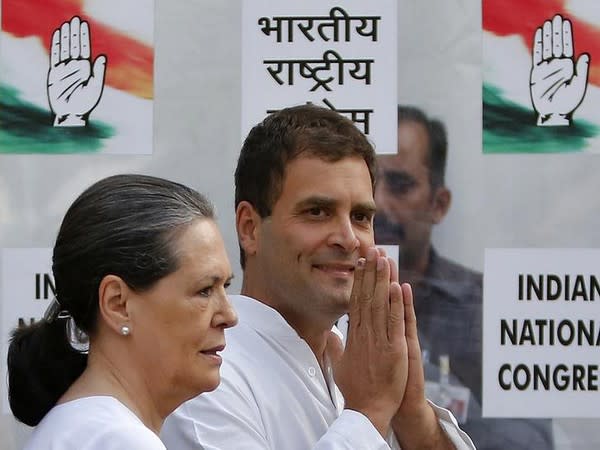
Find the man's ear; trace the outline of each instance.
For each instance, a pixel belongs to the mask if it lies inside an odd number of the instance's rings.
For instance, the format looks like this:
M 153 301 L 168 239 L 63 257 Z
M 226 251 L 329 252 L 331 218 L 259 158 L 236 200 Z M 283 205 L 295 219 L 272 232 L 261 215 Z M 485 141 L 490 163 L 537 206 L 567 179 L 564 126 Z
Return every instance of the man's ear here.
M 129 298 L 130 288 L 120 277 L 111 274 L 105 276 L 101 281 L 99 287 L 99 313 L 105 324 L 111 329 L 120 334 L 122 333 L 122 327 L 126 326 L 131 330 L 131 324 L 127 304 Z
M 450 207 L 451 203 L 451 190 L 443 186 L 436 188 L 434 195 L 433 202 L 433 213 L 432 218 L 434 224 L 438 224 L 443 220 L 447 213 Z
M 241 201 L 236 208 L 236 228 L 240 245 L 246 256 L 250 256 L 256 253 L 258 247 L 260 231 L 260 225 L 262 220 L 254 206 L 247 201 Z

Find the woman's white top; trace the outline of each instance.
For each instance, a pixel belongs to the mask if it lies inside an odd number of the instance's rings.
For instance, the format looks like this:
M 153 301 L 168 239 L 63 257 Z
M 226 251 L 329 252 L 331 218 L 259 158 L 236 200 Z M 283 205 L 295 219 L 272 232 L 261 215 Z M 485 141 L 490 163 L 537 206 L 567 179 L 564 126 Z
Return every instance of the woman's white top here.
M 52 408 L 42 420 L 35 429 L 24 450 L 166 450 L 160 439 L 153 431 L 146 427 L 134 413 L 118 400 L 109 396 L 91 396 L 59 404 Z

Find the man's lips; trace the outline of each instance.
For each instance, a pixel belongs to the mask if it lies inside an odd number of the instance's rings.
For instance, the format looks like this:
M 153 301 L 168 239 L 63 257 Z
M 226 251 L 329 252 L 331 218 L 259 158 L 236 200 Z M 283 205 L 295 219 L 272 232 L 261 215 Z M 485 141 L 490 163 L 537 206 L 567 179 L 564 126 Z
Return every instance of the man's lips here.
M 346 276 L 350 275 L 354 272 L 355 268 L 355 264 L 349 263 L 325 263 L 323 264 L 315 264 L 312 266 L 319 270 L 330 274 Z

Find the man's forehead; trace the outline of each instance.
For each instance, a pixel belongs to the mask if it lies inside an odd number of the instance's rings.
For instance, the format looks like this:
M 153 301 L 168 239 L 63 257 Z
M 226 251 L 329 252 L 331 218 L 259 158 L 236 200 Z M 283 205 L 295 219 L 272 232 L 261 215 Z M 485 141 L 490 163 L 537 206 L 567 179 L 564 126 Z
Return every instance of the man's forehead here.
M 342 156 L 338 158 L 329 157 L 326 153 L 316 153 L 310 150 L 306 150 L 287 161 L 285 168 L 286 170 L 291 166 L 303 164 L 310 164 L 321 165 L 324 167 L 332 167 L 341 163 L 348 162 L 350 161 L 364 164 L 366 167 L 366 162 L 363 157 L 357 154 L 349 154 L 346 156 Z
M 428 157 L 430 142 L 430 136 L 427 128 L 425 124 L 415 121 L 403 121 L 398 126 L 398 155 L 407 155 L 420 156 L 420 158 L 425 159 Z
M 328 159 L 322 156 L 308 154 L 301 155 L 287 162 L 284 169 L 283 178 L 284 184 L 287 179 L 300 176 L 304 178 L 317 178 L 317 181 L 325 181 L 329 178 L 333 178 L 351 171 L 359 180 L 364 177 L 364 180 L 370 182 L 370 177 L 369 168 L 366 162 L 361 156 L 351 155 L 334 160 Z
M 402 170 L 405 165 L 405 158 L 398 154 L 385 154 L 383 155 L 377 155 L 377 161 L 378 169 L 389 170 L 398 170 L 398 171 Z
M 372 187 L 371 176 L 366 162 L 360 157 L 352 157 L 342 158 L 336 161 L 330 161 L 314 156 L 301 156 L 289 162 L 286 166 L 281 185 L 281 195 L 300 197 L 316 196 L 320 194 L 332 196 L 331 192 L 336 192 L 342 188 L 347 191 L 351 190 L 356 194 L 364 189 L 367 196 L 372 194 Z
M 406 172 L 412 172 L 419 167 L 422 169 L 428 170 L 426 156 L 423 152 L 419 152 L 418 148 L 401 148 L 397 154 L 378 155 L 377 159 L 378 169 L 383 171 Z

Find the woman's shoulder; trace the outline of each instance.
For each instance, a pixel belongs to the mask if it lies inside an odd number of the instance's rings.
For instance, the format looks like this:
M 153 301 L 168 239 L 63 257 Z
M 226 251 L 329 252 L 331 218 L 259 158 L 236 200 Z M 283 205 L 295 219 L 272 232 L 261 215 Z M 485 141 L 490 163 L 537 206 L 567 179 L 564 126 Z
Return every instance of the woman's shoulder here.
M 36 428 L 25 450 L 33 449 L 40 450 L 47 448 L 56 448 L 86 450 L 134 450 L 138 449 L 165 450 L 164 446 L 156 434 L 146 427 L 131 411 L 115 398 L 102 396 L 83 398 L 56 405 L 44 418 Z

